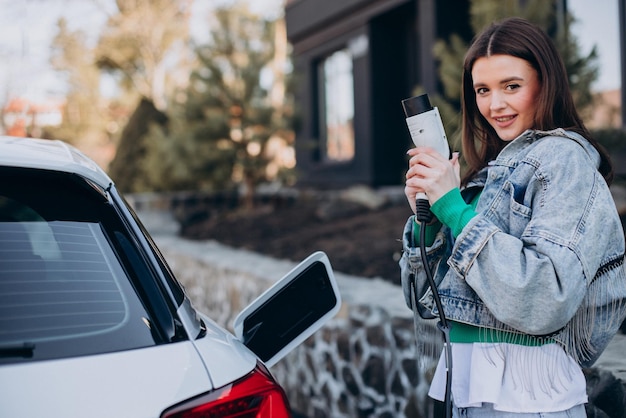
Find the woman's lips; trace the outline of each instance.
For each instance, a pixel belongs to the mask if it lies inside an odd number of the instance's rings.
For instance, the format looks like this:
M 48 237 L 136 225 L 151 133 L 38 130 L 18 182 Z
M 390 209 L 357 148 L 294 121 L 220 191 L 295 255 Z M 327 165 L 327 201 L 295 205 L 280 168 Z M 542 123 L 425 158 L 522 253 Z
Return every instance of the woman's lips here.
M 503 116 L 493 117 L 493 119 L 496 123 L 498 127 L 503 128 L 505 128 L 511 125 L 516 118 L 516 115 L 506 115 L 508 116 Z

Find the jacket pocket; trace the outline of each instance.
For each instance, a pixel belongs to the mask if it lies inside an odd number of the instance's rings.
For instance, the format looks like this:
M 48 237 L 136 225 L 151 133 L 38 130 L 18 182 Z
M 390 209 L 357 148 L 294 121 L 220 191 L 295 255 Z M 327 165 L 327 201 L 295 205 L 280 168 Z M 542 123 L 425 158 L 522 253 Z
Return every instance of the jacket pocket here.
M 505 205 L 509 207 L 496 208 L 496 212 L 502 214 L 508 214 L 508 219 L 501 219 L 505 224 L 500 226 L 502 230 L 516 237 L 521 237 L 531 219 L 532 213 L 532 209 L 524 204 L 525 190 L 525 185 L 517 185 L 507 179 L 503 185 L 501 197 L 499 201 L 499 205 Z

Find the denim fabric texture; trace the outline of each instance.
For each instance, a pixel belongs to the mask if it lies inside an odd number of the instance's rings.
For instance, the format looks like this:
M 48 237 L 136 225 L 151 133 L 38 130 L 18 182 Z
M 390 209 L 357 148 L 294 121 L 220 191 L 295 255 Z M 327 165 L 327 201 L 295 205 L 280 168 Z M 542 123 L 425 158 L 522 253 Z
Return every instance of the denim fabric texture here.
M 448 227 L 442 226 L 433 244 L 426 250 L 446 317 L 452 320 L 487 328 L 553 338 L 581 365 L 590 366 L 605 348 L 625 317 L 626 277 L 624 266 L 625 237 L 610 189 L 598 171 L 599 155 L 587 140 L 575 133 L 559 129 L 548 132 L 528 130 L 507 145 L 462 191 L 464 196 L 482 188 L 474 216 L 455 241 Z M 407 304 L 410 308 L 409 283 L 415 281 L 419 303 L 437 314 L 423 267 L 419 249 L 413 238 L 413 216 L 407 220 L 403 235 L 403 254 L 400 262 L 402 283 Z

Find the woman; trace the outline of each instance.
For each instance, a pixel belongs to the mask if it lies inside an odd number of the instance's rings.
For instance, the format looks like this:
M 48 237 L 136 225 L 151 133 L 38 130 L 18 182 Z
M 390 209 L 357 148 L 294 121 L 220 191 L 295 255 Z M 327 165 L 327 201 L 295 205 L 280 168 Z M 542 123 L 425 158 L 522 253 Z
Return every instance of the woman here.
M 424 226 L 411 217 L 404 228 L 401 265 L 403 289 L 408 307 L 415 306 L 410 287 L 415 286 L 418 311 L 438 312 L 428 285 L 418 244 L 420 228 L 425 227 L 425 245 L 444 314 L 451 325 L 453 413 L 457 416 L 516 416 L 585 417 L 586 386 L 581 367 L 589 366 L 597 359 L 621 324 L 625 314 L 626 278 L 624 267 L 624 235 L 608 185 L 612 179 L 612 165 L 606 152 L 594 141 L 575 110 L 564 66 L 550 38 L 540 29 L 521 18 L 510 18 L 489 27 L 474 40 L 466 55 L 462 83 L 463 124 L 462 151 L 468 167 L 461 180 L 458 153 L 450 161 L 428 148 L 409 149 L 409 168 L 406 174 L 405 194 L 414 212 L 416 193 L 426 193 L 436 220 Z M 429 394 L 436 399 L 444 400 L 446 374 L 444 360 L 440 360 Z

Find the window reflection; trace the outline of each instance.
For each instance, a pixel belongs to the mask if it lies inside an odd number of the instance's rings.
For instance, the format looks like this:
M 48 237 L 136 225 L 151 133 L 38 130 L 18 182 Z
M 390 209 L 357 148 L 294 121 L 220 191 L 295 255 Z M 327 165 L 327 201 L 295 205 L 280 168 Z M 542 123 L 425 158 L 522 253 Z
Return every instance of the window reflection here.
M 353 122 L 354 114 L 354 97 L 352 59 L 350 52 L 346 49 L 337 51 L 323 61 L 324 99 L 325 132 L 326 136 L 325 159 L 332 161 L 348 161 L 354 159 L 355 143 Z

